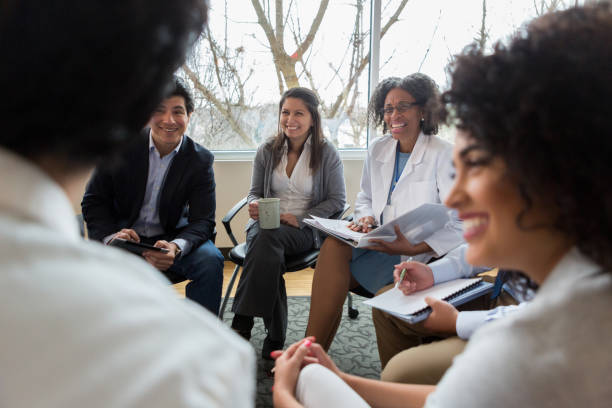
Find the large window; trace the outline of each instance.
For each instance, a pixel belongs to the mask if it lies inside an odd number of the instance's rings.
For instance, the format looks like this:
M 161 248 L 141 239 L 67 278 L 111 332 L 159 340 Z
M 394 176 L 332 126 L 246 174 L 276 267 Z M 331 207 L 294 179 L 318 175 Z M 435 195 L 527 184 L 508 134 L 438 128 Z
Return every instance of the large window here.
M 447 86 L 445 67 L 464 46 L 473 41 L 487 52 L 497 40 L 511 35 L 527 20 L 543 13 L 578 4 L 578 1 L 546 0 L 436 0 L 211 0 L 209 28 L 181 72 L 193 89 L 198 103 L 188 133 L 211 150 L 224 151 L 252 150 L 277 131 L 278 102 L 284 90 L 296 86 L 312 88 L 320 97 L 325 135 L 340 149 L 366 149 L 368 136 L 366 110 L 371 82 L 390 76 L 402 76 L 418 71 L 426 73 L 436 80 L 443 91 Z M 371 16 L 381 16 L 376 26 L 379 31 L 373 42 L 374 52 L 370 52 L 370 38 Z M 453 133 L 445 129 L 443 136 L 450 139 Z M 369 76 L 370 66 L 377 67 L 374 75 Z

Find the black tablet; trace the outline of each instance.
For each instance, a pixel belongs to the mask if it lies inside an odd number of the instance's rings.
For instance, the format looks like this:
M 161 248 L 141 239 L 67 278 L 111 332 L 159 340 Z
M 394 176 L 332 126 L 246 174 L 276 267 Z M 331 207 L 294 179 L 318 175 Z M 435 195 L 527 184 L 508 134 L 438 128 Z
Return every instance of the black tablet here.
M 136 254 L 141 255 L 144 251 L 148 250 L 166 253 L 170 252 L 165 248 L 159 248 L 148 244 L 131 241 L 119 238 L 114 238 L 108 245 L 119 247 L 129 251 Z

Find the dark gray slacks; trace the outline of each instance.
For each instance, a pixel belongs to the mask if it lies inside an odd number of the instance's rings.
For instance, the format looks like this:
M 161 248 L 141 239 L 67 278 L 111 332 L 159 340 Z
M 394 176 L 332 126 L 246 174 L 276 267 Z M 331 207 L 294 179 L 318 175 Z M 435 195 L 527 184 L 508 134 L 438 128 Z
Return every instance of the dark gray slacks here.
M 241 315 L 262 317 L 269 336 L 272 340 L 284 341 L 287 327 L 287 297 L 284 279 L 282 275 L 286 272 L 285 263 L 285 256 L 301 253 L 313 247 L 314 241 L 312 232 L 310 228 L 301 229 L 281 224 L 280 228 L 268 230 L 259 228 L 259 224 L 255 223 L 248 229 L 246 240 L 247 250 L 243 269 L 234 300 L 232 311 Z

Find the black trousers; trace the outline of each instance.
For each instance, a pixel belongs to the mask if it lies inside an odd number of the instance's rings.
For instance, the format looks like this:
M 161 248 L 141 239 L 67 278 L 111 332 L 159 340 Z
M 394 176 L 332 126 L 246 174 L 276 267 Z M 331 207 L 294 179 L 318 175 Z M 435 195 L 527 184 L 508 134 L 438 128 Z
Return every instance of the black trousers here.
M 285 262 L 285 256 L 301 253 L 313 247 L 313 234 L 310 228 L 301 229 L 281 224 L 279 229 L 260 229 L 259 224 L 255 223 L 248 229 L 246 238 L 247 250 L 243 270 L 237 289 L 232 311 L 240 315 L 262 317 L 270 339 L 284 342 L 287 325 L 287 296 L 283 275 L 286 271 Z

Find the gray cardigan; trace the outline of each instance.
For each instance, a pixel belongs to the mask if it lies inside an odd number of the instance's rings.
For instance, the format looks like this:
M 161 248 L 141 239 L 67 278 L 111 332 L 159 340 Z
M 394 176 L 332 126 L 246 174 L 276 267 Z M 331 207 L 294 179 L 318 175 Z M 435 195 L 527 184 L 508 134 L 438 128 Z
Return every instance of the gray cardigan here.
M 320 217 L 328 218 L 342 210 L 346 202 L 346 196 L 342 162 L 336 149 L 330 142 L 324 140 L 322 148 L 322 156 L 320 165 L 313 177 L 313 193 L 310 208 L 305 212 L 306 216 L 311 214 Z M 272 175 L 274 170 L 272 156 L 272 141 L 267 141 L 258 148 L 254 161 L 251 187 L 247 198 L 249 203 L 260 198 L 272 197 L 271 192 Z M 314 229 L 314 244 L 316 248 L 320 247 L 323 238 Z M 303 222 L 303 217 L 297 217 L 300 228 L 311 228 Z M 247 230 L 257 221 L 248 219 Z

